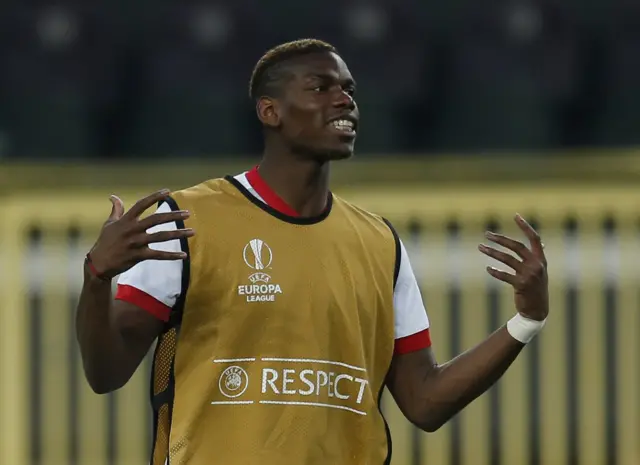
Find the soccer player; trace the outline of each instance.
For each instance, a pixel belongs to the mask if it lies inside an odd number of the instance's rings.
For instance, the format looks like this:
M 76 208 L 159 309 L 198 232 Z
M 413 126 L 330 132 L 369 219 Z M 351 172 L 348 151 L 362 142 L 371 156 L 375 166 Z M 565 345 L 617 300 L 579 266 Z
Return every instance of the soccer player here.
M 163 190 L 141 200 L 126 212 L 121 200 L 112 195 L 112 211 L 85 263 L 85 279 L 77 314 L 77 333 L 87 380 L 97 393 L 113 392 L 126 384 L 156 339 L 151 391 L 154 414 L 153 465 L 273 464 L 322 465 L 389 464 L 391 451 L 389 432 L 378 406 L 384 385 L 388 387 L 406 418 L 425 431 L 433 432 L 497 381 L 526 345 L 543 328 L 548 312 L 546 261 L 538 234 L 519 216 L 514 219 L 530 241 L 530 247 L 505 236 L 488 233 L 488 239 L 513 251 L 512 255 L 483 244 L 479 250 L 512 268 L 507 272 L 488 267 L 489 274 L 515 288 L 515 316 L 480 344 L 446 363 L 437 363 L 430 343 L 429 322 L 405 247 L 389 222 L 334 195 L 329 188 L 330 162 L 351 157 L 360 119 L 354 97 L 357 86 L 344 61 L 330 44 L 310 39 L 279 45 L 260 58 L 251 77 L 250 92 L 264 130 L 265 152 L 257 168 L 171 193 Z M 141 220 L 141 213 L 156 204 L 156 213 Z M 111 282 L 119 274 L 116 296 L 112 299 Z

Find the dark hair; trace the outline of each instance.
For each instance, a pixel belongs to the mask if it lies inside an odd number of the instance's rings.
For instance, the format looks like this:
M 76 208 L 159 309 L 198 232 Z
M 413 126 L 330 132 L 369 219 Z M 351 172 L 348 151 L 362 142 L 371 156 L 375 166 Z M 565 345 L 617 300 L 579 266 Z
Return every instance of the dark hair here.
M 327 42 L 315 39 L 301 39 L 295 41 L 284 43 L 268 50 L 256 64 L 252 73 L 249 85 L 249 94 L 251 99 L 255 100 L 264 95 L 272 95 L 277 93 L 279 89 L 278 84 L 282 82 L 287 75 L 284 63 L 289 59 L 313 53 L 326 52 L 330 52 L 337 53 L 336 48 Z

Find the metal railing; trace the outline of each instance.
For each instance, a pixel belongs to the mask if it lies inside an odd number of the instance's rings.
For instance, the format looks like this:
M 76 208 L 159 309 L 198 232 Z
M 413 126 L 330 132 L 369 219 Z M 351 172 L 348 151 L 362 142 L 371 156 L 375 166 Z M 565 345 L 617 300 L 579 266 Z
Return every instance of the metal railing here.
M 506 285 L 492 281 L 483 269 L 491 261 L 476 250 L 486 228 L 493 228 L 522 239 L 511 218 L 517 211 L 533 221 L 542 234 L 549 263 L 552 314 L 545 330 L 524 352 L 498 384 L 438 432 L 428 435 L 417 431 L 402 416 L 389 395 L 384 395 L 384 409 L 392 432 L 394 465 L 636 465 L 640 463 L 640 325 L 639 304 L 640 210 L 635 200 L 639 191 L 631 187 L 515 186 L 428 189 L 411 187 L 345 188 L 339 194 L 388 218 L 396 226 L 409 251 L 429 313 L 436 356 L 442 362 L 481 341 L 514 314 L 513 293 Z M 148 393 L 148 364 L 142 367 L 127 386 L 115 394 L 103 396 L 93 394 L 83 377 L 74 331 L 75 305 L 82 279 L 82 260 L 110 209 L 105 196 L 90 191 L 29 195 L 5 198 L 0 207 L 0 292 L 2 297 L 0 335 L 0 463 L 19 465 L 134 465 L 147 463 L 150 449 L 150 419 Z M 123 196 L 128 205 L 145 193 L 127 192 Z

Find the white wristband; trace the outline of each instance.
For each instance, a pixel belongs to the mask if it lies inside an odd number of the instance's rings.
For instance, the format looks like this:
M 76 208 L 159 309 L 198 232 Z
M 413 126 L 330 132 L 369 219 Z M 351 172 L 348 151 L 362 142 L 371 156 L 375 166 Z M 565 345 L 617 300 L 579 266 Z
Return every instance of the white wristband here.
M 506 326 L 509 333 L 513 338 L 524 344 L 528 343 L 542 330 L 546 323 L 546 319 L 541 321 L 529 319 L 523 316 L 519 313 L 518 313 L 508 321 Z

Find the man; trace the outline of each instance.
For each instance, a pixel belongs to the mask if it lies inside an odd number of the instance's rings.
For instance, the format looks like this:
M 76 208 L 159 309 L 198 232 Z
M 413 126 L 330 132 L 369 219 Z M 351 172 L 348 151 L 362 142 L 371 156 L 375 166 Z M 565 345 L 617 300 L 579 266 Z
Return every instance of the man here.
M 139 201 L 127 213 L 118 197 L 112 197 L 113 210 L 85 264 L 85 280 L 77 315 L 78 336 L 86 375 L 95 392 L 107 393 L 124 386 L 157 338 L 152 384 L 155 430 L 152 464 L 382 464 L 390 462 L 389 433 L 378 406 L 383 387 L 387 385 L 405 416 L 424 431 L 434 431 L 498 380 L 524 347 L 542 328 L 548 313 L 546 262 L 538 235 L 519 215 L 515 220 L 530 241 L 531 249 L 507 237 L 489 233 L 488 239 L 517 253 L 513 256 L 482 244 L 479 250 L 512 268 L 514 273 L 488 268 L 490 275 L 515 287 L 516 316 L 479 345 L 443 365 L 436 362 L 431 346 L 428 317 L 404 246 L 387 220 L 349 204 L 329 191 L 329 162 L 351 157 L 358 128 L 358 111 L 354 100 L 355 81 L 333 46 L 316 40 L 302 40 L 275 47 L 256 64 L 249 89 L 264 129 L 265 149 L 260 166 L 237 176 L 211 180 L 170 195 L 164 190 Z M 111 298 L 111 279 L 120 274 L 116 299 Z M 157 213 L 141 220 L 140 215 L 158 201 Z

